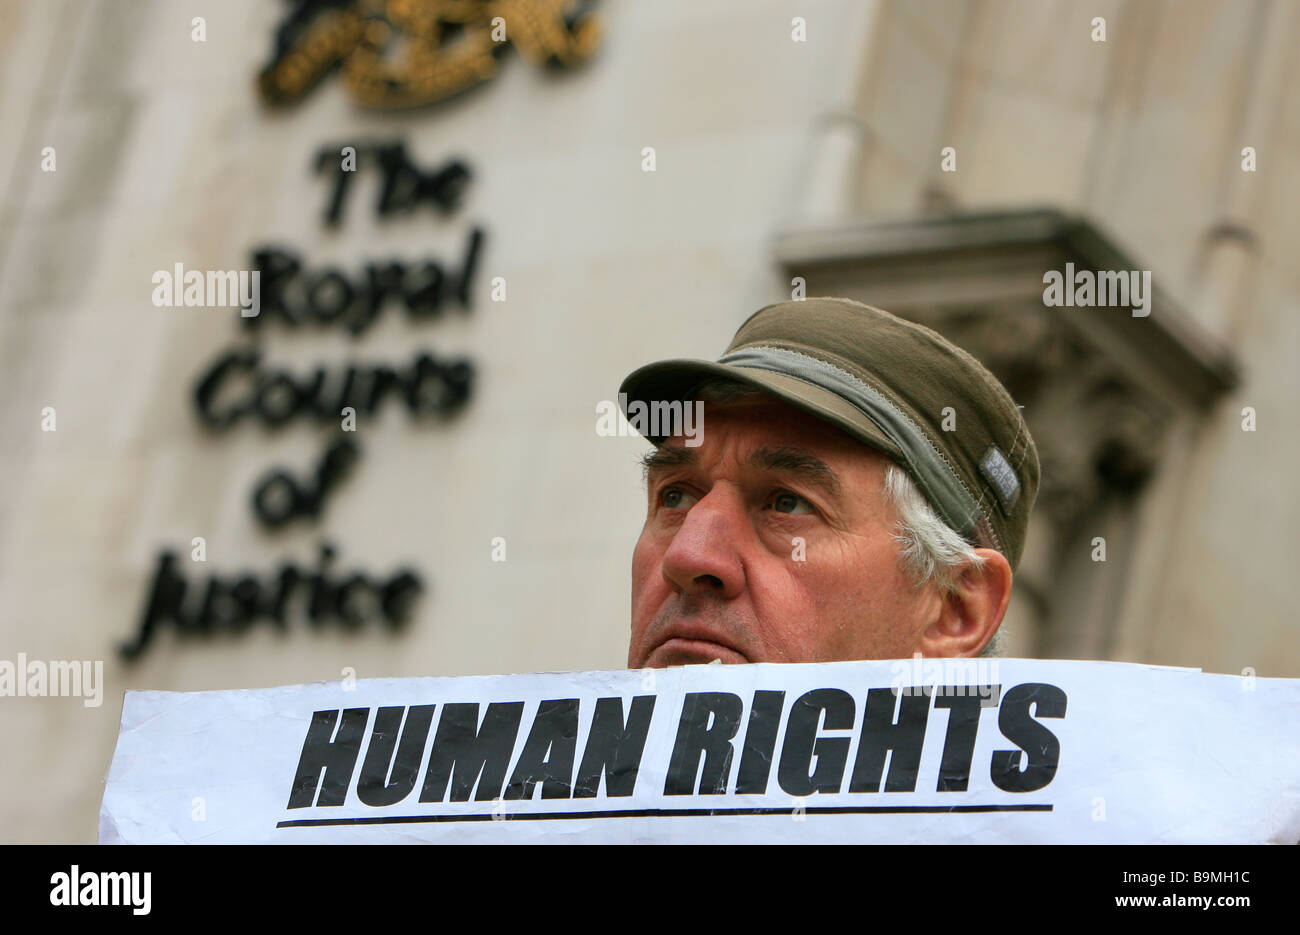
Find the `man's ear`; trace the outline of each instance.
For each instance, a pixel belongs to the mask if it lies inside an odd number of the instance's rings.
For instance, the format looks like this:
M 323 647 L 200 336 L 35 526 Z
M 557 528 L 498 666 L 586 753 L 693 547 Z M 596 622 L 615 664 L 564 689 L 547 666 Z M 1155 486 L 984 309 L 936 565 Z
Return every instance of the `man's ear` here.
M 936 617 L 922 633 L 917 649 L 924 657 L 976 657 L 992 638 L 1000 625 L 1009 603 L 1012 585 L 1012 572 L 1006 557 L 996 550 L 981 548 L 974 551 L 985 559 L 981 567 L 968 566 L 961 574 L 955 591 L 943 598 Z

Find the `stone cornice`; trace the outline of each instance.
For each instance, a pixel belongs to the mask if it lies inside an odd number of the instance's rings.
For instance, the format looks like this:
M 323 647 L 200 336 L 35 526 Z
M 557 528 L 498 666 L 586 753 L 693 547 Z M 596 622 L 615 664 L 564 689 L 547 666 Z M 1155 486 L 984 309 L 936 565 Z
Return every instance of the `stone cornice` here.
M 1237 367 L 1230 352 L 1192 320 L 1154 275 L 1150 315 L 1137 318 L 1124 308 L 1048 308 L 1042 305 L 1043 273 L 1073 263 L 1078 270 L 1142 270 L 1146 265 L 1086 218 L 1041 208 L 1001 212 L 974 213 L 888 222 L 863 222 L 779 233 L 773 240 L 774 256 L 789 273 L 807 278 L 809 294 L 831 294 L 836 289 L 856 288 L 855 297 L 906 315 L 908 308 L 982 304 L 1004 308 L 1016 305 L 1026 310 L 1035 303 L 1103 355 L 1129 381 L 1174 406 L 1203 410 L 1240 381 Z

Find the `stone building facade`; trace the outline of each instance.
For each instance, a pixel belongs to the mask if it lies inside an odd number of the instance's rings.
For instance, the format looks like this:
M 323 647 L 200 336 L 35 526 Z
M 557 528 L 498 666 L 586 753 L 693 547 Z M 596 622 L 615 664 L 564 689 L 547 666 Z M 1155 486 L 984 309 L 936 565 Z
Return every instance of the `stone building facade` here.
M 986 360 L 1022 403 L 1043 452 L 1044 491 L 1006 629 L 1012 654 L 1123 660 L 1280 676 L 1300 674 L 1289 590 L 1290 532 L 1300 524 L 1295 478 L 1300 220 L 1300 80 L 1288 57 L 1300 37 L 1300 6 L 1284 2 L 863 0 L 508 4 L 503 42 L 473 3 L 323 4 L 319 22 L 255 0 L 14 0 L 0 13 L 0 409 L 0 659 L 102 661 L 102 704 L 70 698 L 2 697 L 0 730 L 9 751 L 1 783 L 0 840 L 90 842 L 125 689 L 207 690 L 369 677 L 620 668 L 626 660 L 631 550 L 644 515 L 636 438 L 597 435 L 598 407 L 641 362 L 673 356 L 716 357 L 748 314 L 793 292 L 851 296 L 934 325 Z M 156 303 L 159 272 L 252 270 L 266 274 L 280 271 L 285 305 L 250 325 L 238 308 Z M 1072 268 L 1150 272 L 1148 312 L 1045 305 L 1043 273 Z M 350 378 L 374 391 L 348 433 L 318 391 Z M 271 602 L 283 591 L 285 620 L 241 623 L 240 602 Z M 139 646 L 151 606 L 158 623 Z

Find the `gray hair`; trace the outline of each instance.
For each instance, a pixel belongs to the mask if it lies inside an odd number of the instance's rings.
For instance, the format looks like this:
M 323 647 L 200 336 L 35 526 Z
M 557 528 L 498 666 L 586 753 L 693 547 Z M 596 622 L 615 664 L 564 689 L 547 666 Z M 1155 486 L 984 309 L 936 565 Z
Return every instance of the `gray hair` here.
M 883 486 L 886 499 L 895 509 L 898 519 L 894 539 L 900 544 L 899 565 L 916 589 L 931 585 L 944 597 L 956 592 L 961 577 L 968 569 L 981 569 L 987 559 L 976 552 L 975 547 L 949 526 L 937 513 L 905 470 L 892 461 L 888 464 Z M 767 395 L 755 387 L 726 378 L 714 378 L 697 385 L 688 397 L 716 404 L 730 403 L 740 399 Z M 980 654 L 985 657 L 1002 655 L 1002 628 L 998 629 Z
M 969 569 L 981 569 L 987 560 L 939 516 L 904 469 L 892 462 L 887 467 L 884 483 L 886 497 L 896 510 L 898 521 L 894 538 L 900 545 L 899 563 L 917 589 L 931 583 L 944 597 L 956 593 L 961 576 Z M 981 656 L 1002 655 L 1002 630 L 1000 626 L 982 651 Z

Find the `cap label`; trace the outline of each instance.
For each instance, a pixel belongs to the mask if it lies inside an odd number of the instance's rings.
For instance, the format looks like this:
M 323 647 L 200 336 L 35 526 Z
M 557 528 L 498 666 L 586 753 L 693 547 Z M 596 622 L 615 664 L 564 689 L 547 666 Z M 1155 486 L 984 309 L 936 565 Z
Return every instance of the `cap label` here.
M 982 475 L 988 480 L 998 497 L 1004 513 L 1010 512 L 1020 493 L 1020 483 L 1008 460 L 996 445 L 991 445 L 978 464 Z

